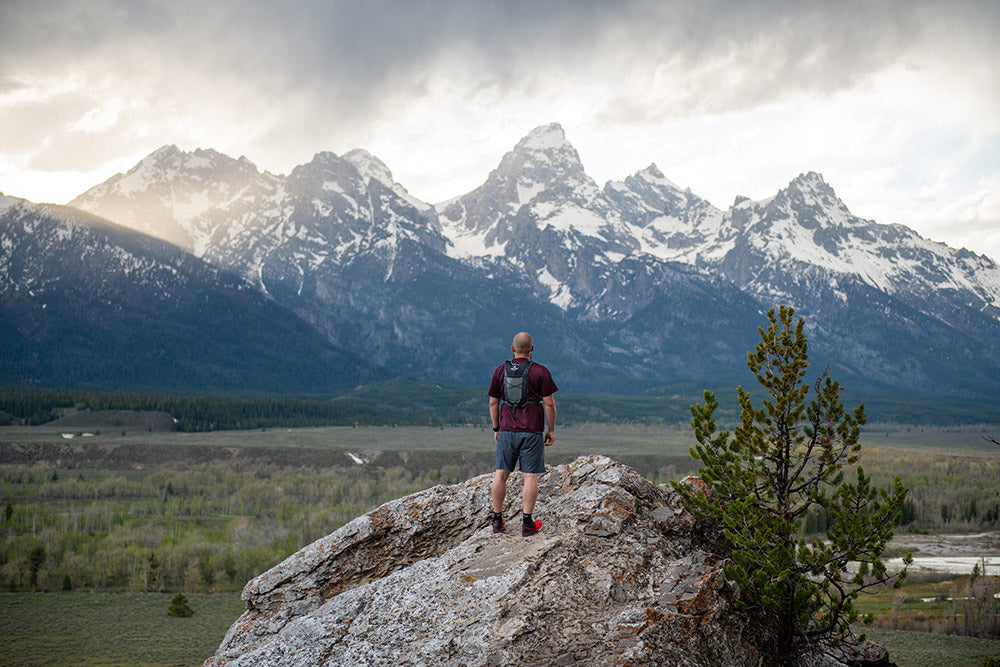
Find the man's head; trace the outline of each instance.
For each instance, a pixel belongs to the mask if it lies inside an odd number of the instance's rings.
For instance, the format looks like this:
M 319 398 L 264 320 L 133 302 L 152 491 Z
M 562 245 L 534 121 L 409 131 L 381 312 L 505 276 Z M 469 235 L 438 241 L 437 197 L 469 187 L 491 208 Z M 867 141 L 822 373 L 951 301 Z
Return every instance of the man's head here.
M 530 358 L 533 350 L 533 341 L 531 335 L 526 332 L 520 332 L 514 336 L 511 348 L 515 356 L 515 357 Z

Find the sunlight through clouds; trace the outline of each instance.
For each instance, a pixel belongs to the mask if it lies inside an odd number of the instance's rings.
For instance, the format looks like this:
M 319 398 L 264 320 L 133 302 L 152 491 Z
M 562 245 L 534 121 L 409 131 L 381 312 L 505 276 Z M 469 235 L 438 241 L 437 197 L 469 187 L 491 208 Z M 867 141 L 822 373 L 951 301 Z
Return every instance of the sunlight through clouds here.
M 669 178 L 724 208 L 737 196 L 769 197 L 801 172 L 820 171 L 857 215 L 912 226 L 926 236 L 1000 256 L 994 225 L 1000 218 L 994 186 L 1000 176 L 1000 48 L 997 44 L 1000 10 L 996 4 L 896 0 L 884 3 L 710 2 L 530 3 L 403 3 L 301 2 L 292 8 L 265 2 L 118 3 L 98 1 L 37 3 L 13 0 L 0 6 L 0 191 L 34 200 L 66 201 L 165 144 L 245 155 L 262 169 L 283 174 L 325 149 L 340 153 L 363 146 L 384 161 L 413 196 L 435 203 L 479 186 L 517 140 L 537 125 L 560 122 L 595 181 L 619 180 L 655 161 Z
M 99 106 L 89 110 L 75 122 L 68 124 L 68 129 L 73 132 L 96 133 L 103 132 L 112 128 L 118 123 L 121 112 L 125 105 L 121 99 L 113 98 Z

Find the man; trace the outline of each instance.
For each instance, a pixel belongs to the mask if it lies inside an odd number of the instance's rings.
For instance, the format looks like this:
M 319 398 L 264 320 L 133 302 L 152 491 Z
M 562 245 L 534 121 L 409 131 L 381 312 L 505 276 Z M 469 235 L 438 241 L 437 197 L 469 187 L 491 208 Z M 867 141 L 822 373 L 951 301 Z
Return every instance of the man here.
M 518 462 L 524 477 L 522 500 L 522 536 L 531 536 L 537 532 L 541 522 L 537 526 L 532 514 L 538 493 L 538 477 L 545 472 L 544 447 L 554 444 L 556 409 L 553 394 L 558 390 L 549 371 L 542 365 L 531 361 L 534 347 L 532 337 L 526 331 L 514 335 L 512 346 L 513 360 L 500 365 L 493 374 L 489 390 L 489 408 L 496 445 L 496 470 L 491 489 L 493 515 L 492 522 L 493 533 L 504 532 L 503 508 L 506 495 L 506 481 Z M 508 396 L 508 388 L 514 386 L 513 395 L 522 385 L 525 395 L 519 402 L 516 396 Z M 523 386 L 520 379 L 512 379 L 519 373 L 523 373 Z M 543 435 L 543 428 L 547 423 L 547 429 Z

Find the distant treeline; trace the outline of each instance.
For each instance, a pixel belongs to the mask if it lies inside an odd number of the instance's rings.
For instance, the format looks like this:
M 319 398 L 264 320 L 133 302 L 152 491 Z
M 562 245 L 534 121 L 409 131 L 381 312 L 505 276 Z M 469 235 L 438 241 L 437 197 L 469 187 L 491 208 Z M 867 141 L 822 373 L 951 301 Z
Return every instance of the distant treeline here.
M 349 397 L 329 400 L 311 400 L 307 399 L 145 395 L 41 391 L 6 390 L 0 393 L 0 424 L 37 425 L 52 422 L 67 410 L 116 411 L 156 411 L 168 413 L 176 419 L 176 429 L 184 431 L 210 431 L 217 430 L 364 424 L 371 425 L 436 425 L 446 423 L 468 423 L 469 416 L 456 411 L 404 410 Z
M 405 381 L 395 381 L 358 388 L 346 395 L 323 399 L 204 396 L 174 396 L 35 390 L 0 390 L 0 425 L 39 425 L 52 422 L 68 410 L 115 411 L 156 411 L 168 413 L 177 420 L 176 429 L 191 432 L 240 429 L 350 425 L 444 426 L 449 425 L 485 424 L 488 419 L 486 388 L 452 387 Z M 558 399 L 559 424 L 587 422 L 675 423 L 687 421 L 689 398 L 584 396 L 577 395 Z
M 178 396 L 22 389 L 0 390 L 0 425 L 41 425 L 52 421 L 68 410 L 92 410 L 159 411 L 168 413 L 177 420 L 176 428 L 185 431 L 202 431 L 265 428 L 352 425 L 407 426 L 483 425 L 488 420 L 486 387 L 455 387 L 403 379 L 361 386 L 343 395 L 310 398 L 288 397 Z M 702 386 L 690 382 L 662 388 L 656 395 L 624 396 L 561 393 L 557 396 L 558 418 L 561 425 L 589 422 L 643 424 L 686 424 L 690 419 L 690 405 L 702 402 Z M 889 395 L 853 396 L 856 401 L 865 401 L 869 423 L 882 422 L 949 425 L 994 422 L 1000 404 L 925 396 Z M 720 407 L 717 417 L 722 424 L 738 423 L 738 409 L 732 387 L 716 387 Z

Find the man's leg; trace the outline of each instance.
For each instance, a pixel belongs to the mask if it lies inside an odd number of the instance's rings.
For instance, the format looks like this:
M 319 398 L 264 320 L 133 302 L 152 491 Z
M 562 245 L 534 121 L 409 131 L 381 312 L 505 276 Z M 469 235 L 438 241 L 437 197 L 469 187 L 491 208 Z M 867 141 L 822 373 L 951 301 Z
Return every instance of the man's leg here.
M 522 497 L 523 505 L 523 513 L 527 515 L 532 514 L 538 494 L 538 482 L 539 474 L 524 473 L 524 484 Z
M 540 522 L 535 521 L 532 516 L 539 490 L 539 476 L 545 472 L 544 459 L 544 441 L 540 432 L 524 433 L 521 451 L 521 468 L 524 478 L 522 498 L 523 507 L 522 536 L 530 536 L 536 533 Z
M 509 474 L 506 470 L 501 469 L 497 469 L 491 486 L 492 510 L 497 513 L 502 513 L 506 494 L 506 484 Z M 537 493 L 537 479 L 536 481 L 536 495 Z

